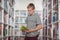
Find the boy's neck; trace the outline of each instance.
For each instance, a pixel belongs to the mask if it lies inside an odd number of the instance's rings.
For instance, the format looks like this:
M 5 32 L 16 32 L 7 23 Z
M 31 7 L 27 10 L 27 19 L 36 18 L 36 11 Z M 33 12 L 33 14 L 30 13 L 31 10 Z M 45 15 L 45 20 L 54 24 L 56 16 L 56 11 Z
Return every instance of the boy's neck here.
M 29 15 L 31 16 L 35 14 L 33 13 L 31 14 Z

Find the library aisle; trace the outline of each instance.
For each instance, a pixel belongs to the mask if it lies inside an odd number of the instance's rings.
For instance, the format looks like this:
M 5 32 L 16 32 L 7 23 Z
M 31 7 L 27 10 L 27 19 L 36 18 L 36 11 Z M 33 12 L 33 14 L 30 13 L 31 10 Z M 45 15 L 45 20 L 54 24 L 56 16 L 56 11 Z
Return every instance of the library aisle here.
M 20 30 L 21 28 L 21 26 L 24 26 L 22 25 L 27 26 L 25 22 L 26 19 L 28 15 L 28 12 L 26 8 L 29 3 L 34 3 L 36 8 L 35 12 L 39 14 L 39 16 L 41 19 L 42 24 L 43 28 L 40 30 L 39 31 L 39 35 L 38 40 L 60 40 L 60 0 L 0 0 L 0 40 L 24 40 L 25 36 L 25 33 Z

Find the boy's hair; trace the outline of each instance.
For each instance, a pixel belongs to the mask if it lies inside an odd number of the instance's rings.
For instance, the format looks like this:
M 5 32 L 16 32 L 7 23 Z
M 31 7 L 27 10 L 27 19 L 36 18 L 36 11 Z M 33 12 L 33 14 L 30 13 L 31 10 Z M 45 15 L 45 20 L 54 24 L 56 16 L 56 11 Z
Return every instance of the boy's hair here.
M 28 8 L 33 7 L 31 8 L 35 9 L 35 5 L 32 3 L 31 3 L 26 7 Z

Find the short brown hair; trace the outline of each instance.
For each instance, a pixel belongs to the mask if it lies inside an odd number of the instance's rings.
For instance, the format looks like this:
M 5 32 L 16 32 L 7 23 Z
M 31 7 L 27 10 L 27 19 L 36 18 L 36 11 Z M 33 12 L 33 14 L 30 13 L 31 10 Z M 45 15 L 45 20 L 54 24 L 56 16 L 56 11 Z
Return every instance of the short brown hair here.
M 30 3 L 27 7 L 27 8 L 32 7 L 34 9 L 35 9 L 35 5 L 32 3 Z

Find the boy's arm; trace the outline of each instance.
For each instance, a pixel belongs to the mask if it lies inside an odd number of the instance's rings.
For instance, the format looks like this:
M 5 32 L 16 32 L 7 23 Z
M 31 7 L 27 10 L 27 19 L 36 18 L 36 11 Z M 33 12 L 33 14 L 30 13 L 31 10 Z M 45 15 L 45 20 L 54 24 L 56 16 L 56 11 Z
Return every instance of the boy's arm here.
M 37 26 L 35 29 L 25 30 L 25 32 L 30 33 L 30 32 L 34 32 L 39 30 L 42 29 L 42 25 L 40 24 L 38 25 Z

